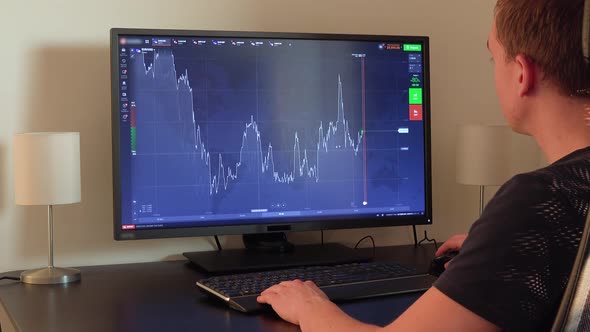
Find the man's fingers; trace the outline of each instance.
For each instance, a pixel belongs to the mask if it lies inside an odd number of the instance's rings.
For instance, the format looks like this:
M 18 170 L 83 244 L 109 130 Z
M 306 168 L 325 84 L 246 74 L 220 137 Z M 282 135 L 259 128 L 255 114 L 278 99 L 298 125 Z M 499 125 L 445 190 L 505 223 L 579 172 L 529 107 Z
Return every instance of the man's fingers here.
M 437 250 L 435 254 L 437 257 L 442 255 L 447 251 L 452 250 L 456 250 L 460 249 L 461 246 L 467 235 L 463 234 L 458 234 L 453 236 L 443 243 Z
M 447 251 L 453 249 L 455 249 L 457 246 L 453 243 L 451 243 L 452 239 L 452 238 L 448 240 L 439 247 L 435 254 L 437 257 L 442 255 Z
M 437 257 L 442 255 L 446 251 L 448 246 L 446 242 L 445 242 L 438 248 L 435 254 Z
M 277 293 L 281 291 L 282 289 L 286 287 L 282 282 L 281 284 L 277 284 L 270 287 L 261 292 L 261 295 L 266 293 L 269 292 L 273 292 Z
M 265 293 L 261 293 L 261 295 L 257 297 L 257 302 L 260 303 L 271 303 L 273 299 L 277 294 L 273 292 L 269 292 Z

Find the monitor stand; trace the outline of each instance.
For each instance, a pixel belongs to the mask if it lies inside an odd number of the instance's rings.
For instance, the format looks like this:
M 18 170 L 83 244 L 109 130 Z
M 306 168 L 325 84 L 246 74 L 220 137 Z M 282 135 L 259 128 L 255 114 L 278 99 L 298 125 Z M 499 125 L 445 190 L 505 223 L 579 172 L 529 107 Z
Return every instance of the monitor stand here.
M 284 233 L 269 233 L 265 234 L 250 234 L 242 236 L 246 248 L 214 251 L 190 252 L 182 253 L 186 258 L 207 272 L 212 273 L 241 272 L 256 271 L 310 265 L 326 265 L 350 263 L 370 260 L 371 257 L 356 250 L 337 243 L 331 243 L 315 245 L 299 245 L 295 246 L 287 241 Z

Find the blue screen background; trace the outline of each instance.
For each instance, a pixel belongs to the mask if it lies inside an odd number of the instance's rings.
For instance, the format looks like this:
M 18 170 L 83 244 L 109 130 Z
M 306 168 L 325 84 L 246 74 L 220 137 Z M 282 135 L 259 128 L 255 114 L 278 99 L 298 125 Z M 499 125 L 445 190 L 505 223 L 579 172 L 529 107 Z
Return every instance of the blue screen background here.
M 120 59 L 127 70 L 121 77 L 121 172 L 122 224 L 149 227 L 179 227 L 271 222 L 283 218 L 311 221 L 329 217 L 387 213 L 425 213 L 425 163 L 424 122 L 409 120 L 409 91 L 411 78 L 424 80 L 423 73 L 410 68 L 410 56 L 421 61 L 421 53 L 386 48 L 385 43 L 317 40 L 280 40 L 170 37 L 156 47 L 151 38 L 137 36 L 149 44 L 135 46 L 119 45 Z

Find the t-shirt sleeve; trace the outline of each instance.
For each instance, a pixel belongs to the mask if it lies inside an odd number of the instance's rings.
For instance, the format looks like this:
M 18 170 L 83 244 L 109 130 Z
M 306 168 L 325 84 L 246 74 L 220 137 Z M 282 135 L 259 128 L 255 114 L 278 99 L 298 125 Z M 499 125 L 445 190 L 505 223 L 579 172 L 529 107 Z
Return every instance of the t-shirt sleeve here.
M 506 331 L 517 331 L 540 330 L 539 327 L 548 326 L 553 317 L 566 285 L 576 252 L 576 248 L 569 243 L 565 246 L 564 241 L 579 241 L 579 225 L 575 225 L 566 202 L 556 194 L 548 190 L 549 186 L 540 178 L 532 175 L 518 175 L 506 183 L 488 204 L 479 220 L 473 224 L 458 256 L 453 259 L 448 268 L 434 284 L 436 288 L 464 307 Z

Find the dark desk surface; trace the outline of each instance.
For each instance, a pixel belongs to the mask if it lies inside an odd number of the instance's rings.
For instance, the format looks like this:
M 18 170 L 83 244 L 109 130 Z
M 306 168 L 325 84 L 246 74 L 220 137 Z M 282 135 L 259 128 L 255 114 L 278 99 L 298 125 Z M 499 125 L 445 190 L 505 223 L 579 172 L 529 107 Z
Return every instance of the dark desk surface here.
M 81 267 L 82 281 L 67 285 L 30 285 L 12 281 L 0 281 L 0 321 L 2 332 L 19 331 L 27 332 L 34 331 L 127 331 L 299 331 L 297 327 L 283 321 L 273 314 L 247 315 L 233 310 L 210 299 L 198 291 L 194 281 L 205 276 L 195 267 L 186 261 L 161 262 Z M 419 297 L 419 293 L 384 297 L 341 304 L 341 308 L 350 315 L 362 321 L 379 325 L 385 325 L 392 321 Z M 412 245 L 376 248 L 378 260 L 395 260 L 403 264 L 416 265 L 419 271 L 425 270 L 434 254 L 433 246 L 423 246 L 416 248 Z M 18 271 L 1 275 L 19 276 Z

